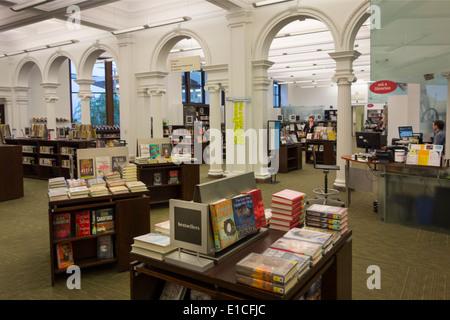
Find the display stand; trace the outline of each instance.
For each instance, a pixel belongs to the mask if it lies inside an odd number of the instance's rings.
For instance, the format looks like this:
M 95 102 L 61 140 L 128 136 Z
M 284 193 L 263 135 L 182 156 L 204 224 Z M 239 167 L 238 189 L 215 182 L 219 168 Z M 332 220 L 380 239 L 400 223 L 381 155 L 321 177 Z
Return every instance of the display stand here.
M 184 252 L 180 249 L 177 251 L 173 252 L 165 257 L 165 262 L 200 272 L 204 272 L 214 266 L 214 262 L 209 259 L 201 257 L 199 254 L 195 255 L 188 252 Z

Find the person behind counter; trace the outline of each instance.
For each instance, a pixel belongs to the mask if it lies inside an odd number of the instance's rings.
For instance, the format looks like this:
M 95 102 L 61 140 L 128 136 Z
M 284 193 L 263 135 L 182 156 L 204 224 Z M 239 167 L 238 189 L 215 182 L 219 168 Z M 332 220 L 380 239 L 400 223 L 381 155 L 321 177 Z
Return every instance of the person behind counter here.
M 305 125 L 304 130 L 305 133 L 314 133 L 314 128 L 315 130 L 316 124 L 314 122 L 314 116 L 310 116 L 307 124 Z
M 433 129 L 435 133 L 434 135 L 433 144 L 436 145 L 440 145 L 444 146 L 443 152 L 445 152 L 445 147 L 446 135 L 444 130 L 444 122 L 441 120 L 435 120 L 433 123 Z

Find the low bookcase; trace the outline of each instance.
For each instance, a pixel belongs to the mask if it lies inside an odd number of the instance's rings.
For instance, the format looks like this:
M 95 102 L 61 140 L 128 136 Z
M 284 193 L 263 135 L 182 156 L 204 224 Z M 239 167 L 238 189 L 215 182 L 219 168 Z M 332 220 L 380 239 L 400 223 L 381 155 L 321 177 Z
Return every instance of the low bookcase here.
M 49 201 L 49 225 L 51 280 L 52 287 L 57 274 L 66 273 L 67 267 L 58 267 L 57 248 L 65 244 L 71 244 L 73 264 L 81 268 L 112 263 L 117 263 L 118 272 L 128 271 L 129 267 L 129 255 L 134 237 L 150 232 L 150 210 L 149 197 L 150 193 L 148 192 L 137 192 L 97 197 L 87 197 L 76 199 L 53 201 Z M 75 217 L 77 212 L 90 212 L 90 223 L 92 223 L 92 212 L 101 209 L 112 209 L 114 220 L 114 225 L 112 230 L 108 230 L 104 232 L 93 234 L 91 229 L 90 235 L 77 236 L 76 223 Z M 53 226 L 54 216 L 65 213 L 68 214 L 70 221 L 70 234 L 63 238 L 55 239 L 56 228 Z M 112 252 L 112 257 L 107 258 L 99 257 L 99 240 L 105 236 L 111 236 L 112 241 L 110 249 Z
M 145 183 L 150 192 L 150 203 L 152 204 L 169 202 L 170 199 L 180 199 L 189 201 L 193 200 L 195 186 L 200 182 L 199 173 L 199 164 L 177 164 L 170 162 L 165 163 L 143 164 L 137 164 L 137 179 Z

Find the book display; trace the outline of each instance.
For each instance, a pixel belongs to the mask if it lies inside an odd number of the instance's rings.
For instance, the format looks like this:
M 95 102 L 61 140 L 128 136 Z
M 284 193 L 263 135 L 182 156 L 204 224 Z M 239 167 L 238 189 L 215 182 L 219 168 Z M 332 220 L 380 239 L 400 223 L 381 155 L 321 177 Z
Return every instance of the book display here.
M 333 206 L 318 204 L 313 204 L 306 209 L 306 218 L 305 222 L 307 226 L 333 230 L 339 231 L 343 235 L 348 229 L 347 219 L 348 212 L 348 208 L 337 207 Z
M 132 244 L 132 248 L 131 252 L 142 255 L 152 258 L 160 260 L 164 260 L 165 256 L 170 253 L 176 250 L 178 248 L 170 244 L 170 236 L 164 235 L 157 233 L 149 233 L 134 238 L 134 243 Z
M 62 139 L 52 140 L 32 138 L 18 138 L 14 139 L 6 139 L 7 144 L 18 145 L 22 147 L 22 157 L 23 174 L 25 178 L 47 179 L 62 176 L 69 179 L 71 176 L 72 163 L 73 165 L 73 174 L 76 179 L 79 175 L 77 156 L 79 149 L 83 149 L 91 147 L 95 144 L 94 140 L 76 140 Z
M 314 159 L 313 158 L 313 150 L 315 151 L 316 157 L 316 164 L 325 164 L 332 165 L 336 164 L 336 140 L 307 139 L 305 146 L 305 159 L 306 163 L 313 163 Z
M 272 195 L 271 206 L 271 215 L 269 228 L 283 231 L 287 231 L 304 223 L 304 206 L 306 194 L 301 192 L 288 189 L 284 189 Z
M 149 194 L 148 190 L 130 192 L 119 194 L 110 193 L 93 196 L 88 187 L 89 186 L 101 185 L 107 188 L 104 178 L 80 179 L 70 179 L 66 180 L 62 177 L 49 179 L 49 221 L 51 272 L 52 286 L 54 283 L 56 274 L 64 273 L 67 266 L 74 263 L 81 268 L 108 263 L 117 263 L 119 271 L 125 271 L 128 267 L 128 257 L 134 237 L 149 232 L 150 218 Z M 52 191 L 66 189 L 66 197 L 60 198 L 51 197 Z

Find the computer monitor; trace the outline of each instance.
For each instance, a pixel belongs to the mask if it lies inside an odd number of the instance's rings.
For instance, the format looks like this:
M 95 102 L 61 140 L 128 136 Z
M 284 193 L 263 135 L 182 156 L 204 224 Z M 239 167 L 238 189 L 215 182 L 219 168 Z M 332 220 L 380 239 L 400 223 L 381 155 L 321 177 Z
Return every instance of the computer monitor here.
M 370 152 L 368 151 L 371 150 L 381 149 L 381 147 L 386 146 L 387 142 L 387 136 L 382 134 L 378 132 L 356 132 L 355 135 L 356 135 L 356 139 L 357 147 L 365 149 L 366 152 Z
M 412 126 L 400 126 L 399 128 L 398 126 L 399 134 L 399 138 L 403 139 L 404 138 L 409 138 L 413 137 L 413 130 Z

